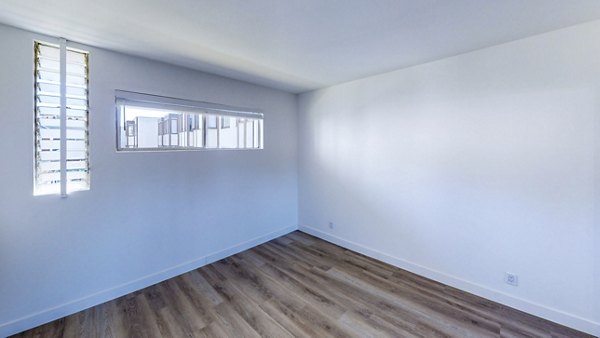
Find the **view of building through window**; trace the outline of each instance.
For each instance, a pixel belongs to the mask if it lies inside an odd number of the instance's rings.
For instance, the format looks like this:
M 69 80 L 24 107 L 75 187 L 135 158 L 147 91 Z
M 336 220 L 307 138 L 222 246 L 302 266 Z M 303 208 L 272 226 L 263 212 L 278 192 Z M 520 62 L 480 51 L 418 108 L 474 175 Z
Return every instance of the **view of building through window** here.
M 262 149 L 262 141 L 263 125 L 262 116 L 256 113 L 256 118 L 233 116 L 194 112 L 185 112 L 155 108 L 140 107 L 133 105 L 125 104 L 119 106 L 119 150 L 133 150 L 138 149 L 147 150 L 192 149 Z

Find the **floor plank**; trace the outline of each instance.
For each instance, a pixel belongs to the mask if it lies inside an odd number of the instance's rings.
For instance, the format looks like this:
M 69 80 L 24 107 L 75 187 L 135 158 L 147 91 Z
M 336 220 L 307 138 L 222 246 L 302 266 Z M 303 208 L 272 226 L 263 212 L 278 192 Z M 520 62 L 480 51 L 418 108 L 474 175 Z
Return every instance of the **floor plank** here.
M 591 336 L 416 275 L 297 231 L 228 258 L 125 296 L 21 333 L 13 337 L 567 337 L 574 338 Z

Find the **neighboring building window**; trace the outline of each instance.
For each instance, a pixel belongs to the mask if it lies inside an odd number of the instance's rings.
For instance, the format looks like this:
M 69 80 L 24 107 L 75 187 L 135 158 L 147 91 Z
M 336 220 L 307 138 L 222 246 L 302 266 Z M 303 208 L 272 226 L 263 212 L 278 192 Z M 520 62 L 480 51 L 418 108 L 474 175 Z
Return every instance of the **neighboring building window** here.
M 263 149 L 263 114 L 250 109 L 232 107 L 216 104 L 121 91 L 116 91 L 117 115 L 117 151 L 189 150 L 216 149 Z
M 72 191 L 88 190 L 90 186 L 89 163 L 88 108 L 88 53 L 67 47 L 66 41 L 62 40 L 59 45 L 39 42 L 34 43 L 35 111 L 35 154 L 34 195 L 59 194 L 65 196 Z

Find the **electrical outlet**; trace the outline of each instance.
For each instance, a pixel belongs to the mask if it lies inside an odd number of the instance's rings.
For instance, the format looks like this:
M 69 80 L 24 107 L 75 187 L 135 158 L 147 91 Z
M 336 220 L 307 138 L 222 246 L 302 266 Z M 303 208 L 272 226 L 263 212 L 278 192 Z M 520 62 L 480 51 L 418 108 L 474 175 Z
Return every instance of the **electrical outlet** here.
M 333 222 L 329 222 L 328 226 L 329 226 L 330 229 L 334 229 L 334 223 Z
M 510 285 L 514 286 L 518 286 L 518 275 L 511 273 L 506 272 L 505 275 L 505 282 Z

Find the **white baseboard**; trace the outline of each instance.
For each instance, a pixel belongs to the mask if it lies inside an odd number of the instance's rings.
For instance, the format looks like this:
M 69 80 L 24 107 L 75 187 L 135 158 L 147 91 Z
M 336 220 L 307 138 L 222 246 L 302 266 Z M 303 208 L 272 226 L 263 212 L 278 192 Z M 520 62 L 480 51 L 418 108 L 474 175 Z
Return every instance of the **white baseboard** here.
M 517 297 L 474 283 L 407 261 L 362 245 L 305 225 L 300 225 L 299 230 L 306 233 L 343 247 L 365 255 L 419 275 L 479 296 L 496 302 L 525 312 L 595 336 L 600 336 L 600 323 L 555 309 L 524 299 Z
M 50 308 L 22 317 L 12 321 L 0 324 L 0 337 L 8 336 L 43 324 L 103 303 L 163 281 L 211 263 L 261 244 L 291 232 L 297 230 L 297 226 L 290 226 L 249 240 L 220 251 L 183 263 L 120 285 Z

